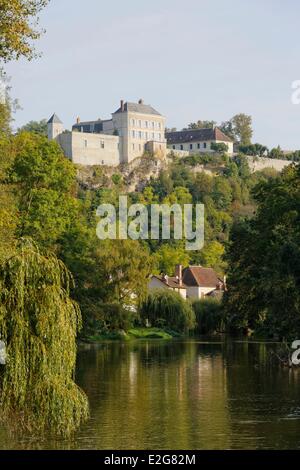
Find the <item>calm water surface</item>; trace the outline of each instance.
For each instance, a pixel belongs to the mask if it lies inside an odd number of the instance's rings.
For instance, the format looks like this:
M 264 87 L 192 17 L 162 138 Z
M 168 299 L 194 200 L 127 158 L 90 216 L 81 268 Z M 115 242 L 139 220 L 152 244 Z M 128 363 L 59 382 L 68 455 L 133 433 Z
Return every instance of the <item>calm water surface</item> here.
M 89 397 L 92 417 L 70 440 L 54 440 L 49 437 L 36 439 L 26 436 L 12 437 L 4 429 L 0 429 L 0 449 L 207 449 L 289 449 L 300 448 L 300 370 L 283 369 L 270 364 L 269 353 L 277 345 L 261 343 L 206 341 L 193 339 L 167 341 L 154 340 L 125 343 L 105 343 L 95 346 L 83 346 L 78 355 L 77 380 Z

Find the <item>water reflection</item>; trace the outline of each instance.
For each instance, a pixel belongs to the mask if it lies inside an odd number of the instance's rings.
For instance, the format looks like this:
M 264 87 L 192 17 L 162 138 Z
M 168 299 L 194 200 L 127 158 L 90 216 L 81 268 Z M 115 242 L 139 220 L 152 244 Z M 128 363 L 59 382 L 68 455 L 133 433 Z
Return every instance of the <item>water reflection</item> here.
M 260 343 L 183 340 L 165 341 L 152 340 L 127 343 L 107 343 L 97 346 L 85 346 L 78 355 L 77 380 L 89 397 L 91 409 L 91 418 L 74 437 L 64 441 L 50 439 L 30 439 L 26 436 L 11 437 L 3 429 L 0 433 L 0 448 L 129 449 L 193 449 L 266 448 L 300 448 L 298 436 L 300 429 L 300 371 L 293 371 L 272 366 L 269 360 L 269 351 L 274 345 Z

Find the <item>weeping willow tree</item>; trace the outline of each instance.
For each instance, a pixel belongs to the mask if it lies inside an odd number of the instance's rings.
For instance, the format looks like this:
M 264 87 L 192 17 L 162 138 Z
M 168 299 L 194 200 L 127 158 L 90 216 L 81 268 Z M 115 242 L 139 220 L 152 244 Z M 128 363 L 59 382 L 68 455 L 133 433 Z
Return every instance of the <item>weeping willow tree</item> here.
M 190 330 L 194 329 L 195 325 L 195 314 L 189 302 L 181 297 L 181 295 L 170 290 L 162 290 L 158 289 L 150 293 L 146 299 L 143 302 L 141 306 L 141 315 L 142 319 L 149 321 L 152 326 L 162 327 L 166 327 L 180 333 L 186 333 Z
M 29 239 L 22 239 L 15 253 L 0 266 L 0 335 L 7 347 L 7 361 L 0 382 L 0 412 L 4 420 L 16 421 L 28 429 L 35 431 L 47 430 L 58 434 L 67 435 L 74 431 L 88 415 L 88 403 L 85 394 L 74 382 L 74 374 L 76 359 L 76 335 L 81 326 L 81 316 L 79 308 L 68 296 L 73 281 L 71 275 L 62 262 L 53 255 L 44 255 Z

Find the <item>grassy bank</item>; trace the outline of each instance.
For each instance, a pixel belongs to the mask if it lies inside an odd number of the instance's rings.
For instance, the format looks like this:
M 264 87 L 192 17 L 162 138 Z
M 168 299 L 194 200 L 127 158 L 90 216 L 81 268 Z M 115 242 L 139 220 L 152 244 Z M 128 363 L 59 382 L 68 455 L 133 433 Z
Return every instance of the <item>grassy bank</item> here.
M 168 331 L 158 328 L 146 328 L 138 327 L 128 330 L 127 332 L 123 331 L 110 332 L 104 334 L 92 335 L 82 338 L 82 340 L 88 342 L 95 343 L 108 340 L 118 340 L 129 341 L 137 339 L 161 339 L 168 340 L 173 338 L 179 336 L 178 333 L 172 331 Z

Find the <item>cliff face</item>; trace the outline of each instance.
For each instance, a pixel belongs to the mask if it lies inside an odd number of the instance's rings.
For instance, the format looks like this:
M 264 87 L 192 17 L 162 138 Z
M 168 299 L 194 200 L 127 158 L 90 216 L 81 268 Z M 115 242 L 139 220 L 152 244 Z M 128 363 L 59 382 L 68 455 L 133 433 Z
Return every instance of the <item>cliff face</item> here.
M 161 170 L 166 168 L 168 164 L 167 160 L 150 155 L 146 155 L 142 157 L 137 158 L 128 164 L 123 164 L 118 167 L 98 166 L 81 166 L 77 165 L 77 178 L 80 186 L 85 189 L 98 189 L 102 187 L 112 188 L 118 180 L 123 182 L 126 192 L 142 191 L 149 181 L 151 177 L 157 178 Z

